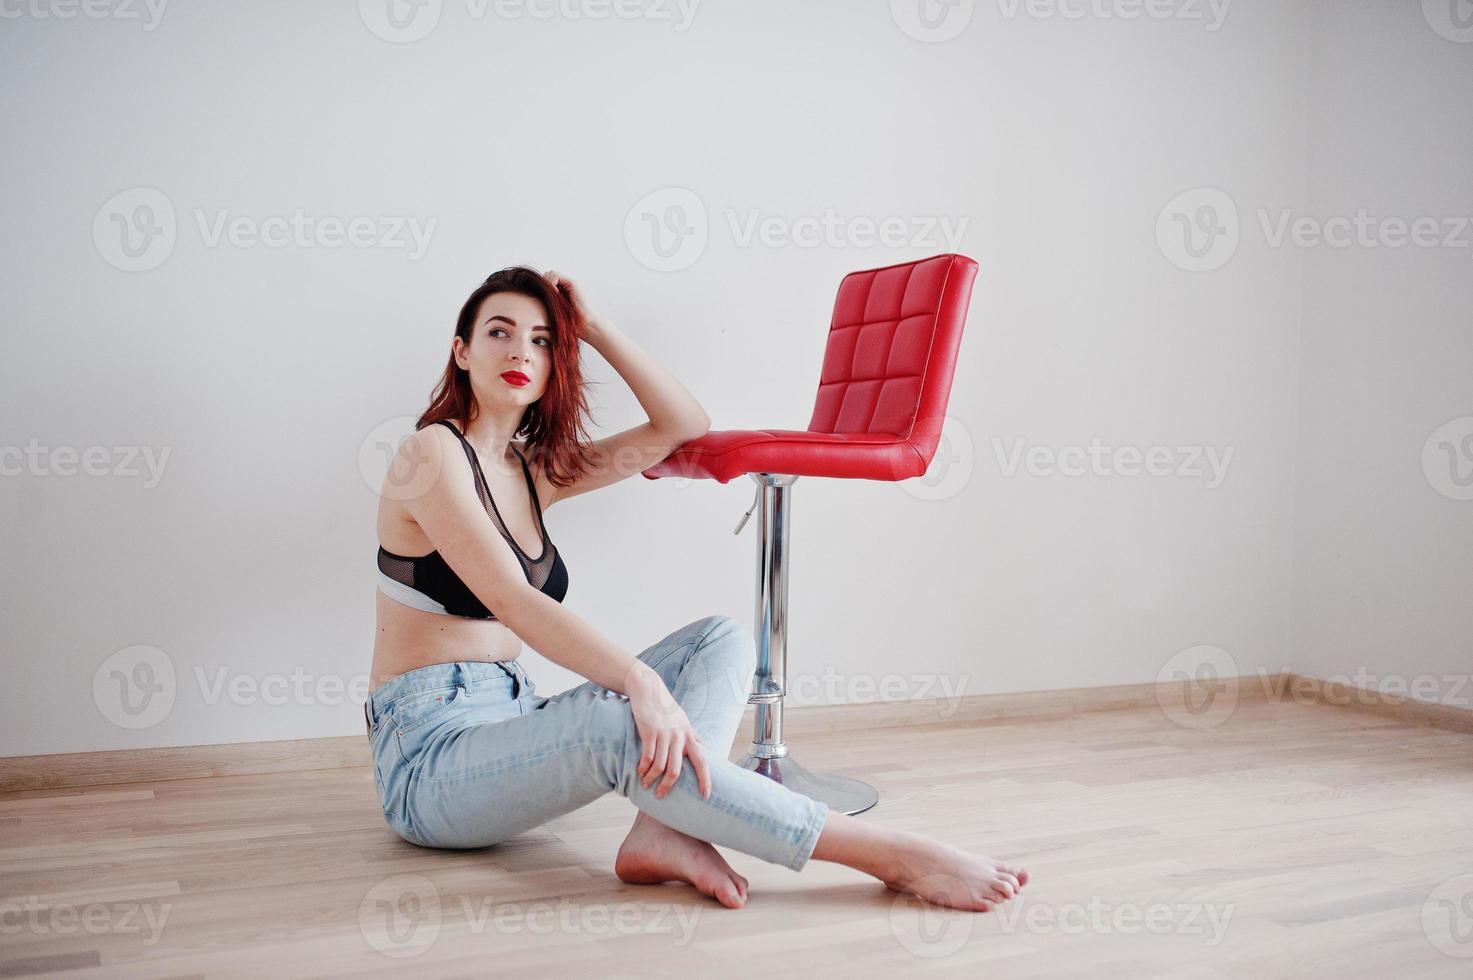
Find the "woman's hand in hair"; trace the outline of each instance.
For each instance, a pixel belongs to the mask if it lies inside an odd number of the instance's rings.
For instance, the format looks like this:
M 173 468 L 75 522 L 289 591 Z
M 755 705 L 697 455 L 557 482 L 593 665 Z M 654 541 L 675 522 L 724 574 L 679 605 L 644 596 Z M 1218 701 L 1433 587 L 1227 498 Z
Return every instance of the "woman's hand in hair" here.
M 588 307 L 574 281 L 555 271 L 550 270 L 544 275 L 548 282 L 563 295 L 567 298 L 582 323 L 580 338 L 593 344 L 599 336 L 603 326 L 601 318 Z

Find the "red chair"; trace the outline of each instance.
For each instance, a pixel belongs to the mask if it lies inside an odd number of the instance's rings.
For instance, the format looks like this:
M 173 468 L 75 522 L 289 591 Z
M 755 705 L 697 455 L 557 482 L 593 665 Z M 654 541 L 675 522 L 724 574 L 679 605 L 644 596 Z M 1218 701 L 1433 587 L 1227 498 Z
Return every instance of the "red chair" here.
M 924 474 L 937 451 L 977 263 L 964 255 L 945 254 L 918 261 L 850 273 L 839 284 L 814 409 L 806 430 L 775 429 L 710 431 L 643 472 L 645 478 L 676 477 L 713 479 L 723 484 L 744 473 L 756 481 L 759 512 L 755 625 L 757 664 L 750 702 L 757 707 L 752 748 L 741 764 L 847 814 L 862 812 L 878 803 L 877 790 L 858 779 L 810 772 L 789 757 L 782 730 L 782 708 L 785 695 L 789 489 L 799 476 L 899 481 Z M 735 531 L 739 532 L 753 512 L 750 508 Z

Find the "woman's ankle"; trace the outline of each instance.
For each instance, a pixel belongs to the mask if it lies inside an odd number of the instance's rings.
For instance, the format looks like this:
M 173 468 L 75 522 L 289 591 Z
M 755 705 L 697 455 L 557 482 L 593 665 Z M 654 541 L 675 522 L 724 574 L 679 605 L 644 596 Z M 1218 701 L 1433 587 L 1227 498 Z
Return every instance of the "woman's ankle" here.
M 811 858 L 853 867 L 882 881 L 892 880 L 904 872 L 908 865 L 905 860 L 920 837 L 909 832 L 879 827 L 831 809 L 812 853 Z

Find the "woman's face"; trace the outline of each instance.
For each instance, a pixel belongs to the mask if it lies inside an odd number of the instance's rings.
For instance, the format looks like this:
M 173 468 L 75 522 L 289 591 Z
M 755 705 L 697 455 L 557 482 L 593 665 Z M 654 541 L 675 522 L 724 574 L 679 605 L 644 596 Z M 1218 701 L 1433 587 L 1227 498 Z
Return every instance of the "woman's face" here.
M 455 353 L 457 365 L 470 373 L 473 392 L 483 405 L 525 406 L 537 402 L 546 391 L 552 366 L 552 338 L 545 309 L 539 300 L 519 294 L 504 292 L 485 297 L 473 323 L 468 346 L 455 337 Z M 526 382 L 521 384 L 516 372 L 526 377 Z

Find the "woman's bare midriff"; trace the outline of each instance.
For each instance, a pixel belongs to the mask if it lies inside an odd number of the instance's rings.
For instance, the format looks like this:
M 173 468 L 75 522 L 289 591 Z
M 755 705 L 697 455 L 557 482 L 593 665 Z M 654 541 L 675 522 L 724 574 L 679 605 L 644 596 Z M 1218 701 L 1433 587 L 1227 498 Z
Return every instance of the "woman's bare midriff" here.
M 454 663 L 458 660 L 516 660 L 521 651 L 521 638 L 496 619 L 470 619 L 464 616 L 444 616 L 415 609 L 377 592 L 376 602 L 379 627 L 374 631 L 373 666 L 367 680 L 371 691 L 390 678 L 438 663 Z
M 370 691 L 392 677 L 433 664 L 463 661 L 514 661 L 521 652 L 522 642 L 507 626 L 494 620 L 483 620 L 425 612 L 392 600 L 380 591 L 375 594 L 377 623 L 370 680 Z

